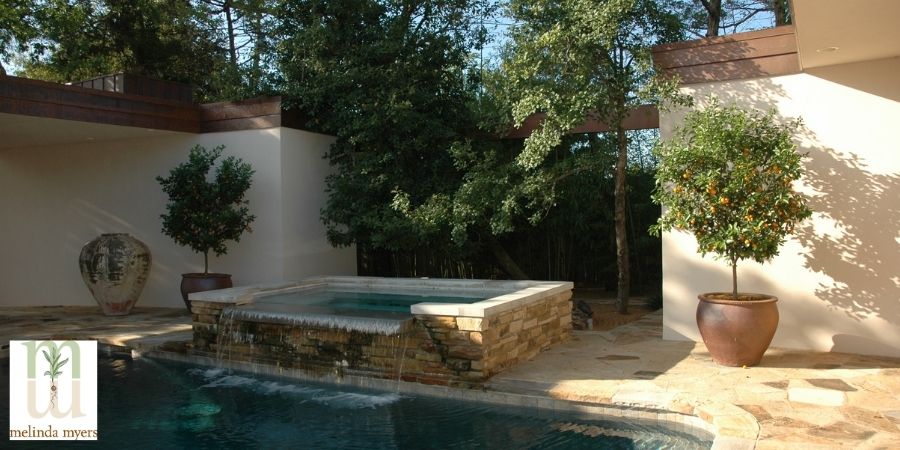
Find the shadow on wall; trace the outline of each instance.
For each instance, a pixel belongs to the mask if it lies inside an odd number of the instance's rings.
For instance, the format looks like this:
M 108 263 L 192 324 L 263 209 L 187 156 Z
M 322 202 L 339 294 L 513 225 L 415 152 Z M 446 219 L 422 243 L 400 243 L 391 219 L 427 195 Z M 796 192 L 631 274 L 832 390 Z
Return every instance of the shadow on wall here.
M 876 170 L 864 155 L 874 150 L 846 148 L 838 150 L 830 146 L 812 130 L 806 128 L 798 132 L 799 150 L 808 154 L 804 160 L 806 175 L 804 182 L 814 219 L 804 222 L 794 235 L 806 250 L 802 255 L 805 268 L 824 277 L 813 293 L 832 310 L 839 311 L 858 322 L 875 317 L 900 327 L 900 202 L 900 174 Z M 722 102 L 767 111 L 784 102 L 805 102 L 809 98 L 793 98 L 782 86 L 767 79 L 758 79 L 746 84 L 751 89 L 717 89 L 716 94 Z M 833 351 L 839 351 L 861 343 L 866 337 L 838 334 L 833 337 Z M 870 121 L 862 122 L 869 127 L 856 130 L 862 136 L 875 132 L 885 134 L 882 128 L 888 126 L 888 119 L 873 116 Z M 830 77 L 827 81 L 852 89 L 865 81 L 855 80 L 854 84 L 845 83 L 844 77 Z M 890 100 L 898 101 L 896 91 L 870 88 L 861 92 L 886 94 Z M 705 90 L 698 89 L 698 99 L 702 104 Z M 836 106 L 803 104 L 802 108 Z M 865 348 L 885 345 L 865 342 Z M 878 72 L 873 77 L 884 76 Z M 846 115 L 854 112 L 841 111 Z
M 900 176 L 891 174 L 877 174 L 867 169 L 865 162 L 854 153 L 841 153 L 829 147 L 803 148 L 810 153 L 806 163 L 807 175 L 805 183 L 816 192 L 809 197 L 809 204 L 815 213 L 816 223 L 807 223 L 797 231 L 797 238 L 810 251 L 805 255 L 807 269 L 829 276 L 833 281 L 828 284 L 820 284 L 816 289 L 816 296 L 855 319 L 860 320 L 876 315 L 896 325 L 900 318 L 900 244 L 898 234 L 900 219 Z
M 806 256 L 806 268 L 829 276 L 834 282 L 816 288 L 817 297 L 829 303 L 829 307 L 841 310 L 855 320 L 878 317 L 895 325 L 900 325 L 900 173 L 880 170 L 858 155 L 865 154 L 864 149 L 846 149 L 842 152 L 827 146 L 812 132 L 807 133 L 809 157 L 806 184 L 816 192 L 810 200 L 810 207 L 826 219 L 817 221 L 832 224 L 820 227 L 807 226 L 798 231 L 798 238 L 811 251 Z M 809 74 L 819 79 L 858 91 L 860 96 L 871 94 L 881 100 L 900 102 L 900 86 L 896 82 L 897 63 L 893 58 L 866 63 L 862 66 L 852 64 L 811 70 Z M 872 134 L 885 136 L 897 130 L 886 131 L 897 118 L 881 117 L 877 111 L 859 111 L 870 116 L 863 127 L 853 131 L 861 136 Z M 841 349 L 851 336 L 834 336 L 835 349 Z M 890 153 L 896 154 L 899 148 L 893 148 Z

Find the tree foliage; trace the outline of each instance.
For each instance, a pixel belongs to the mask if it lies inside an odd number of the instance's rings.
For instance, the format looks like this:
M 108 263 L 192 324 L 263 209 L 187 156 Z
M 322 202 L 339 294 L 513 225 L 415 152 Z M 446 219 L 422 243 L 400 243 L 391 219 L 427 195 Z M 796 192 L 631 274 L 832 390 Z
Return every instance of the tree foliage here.
M 2 62 L 11 56 L 12 51 L 26 51 L 28 42 L 35 36 L 31 6 L 32 2 L 28 0 L 6 0 L 0 4 L 0 75 L 6 75 L 6 70 Z
M 214 86 L 215 99 L 241 99 L 275 92 L 275 87 L 272 83 L 276 69 L 276 40 L 275 29 L 279 21 L 274 12 L 279 0 L 191 0 L 194 7 L 205 20 L 203 23 L 215 37 L 217 45 L 227 54 L 227 63 L 223 65 L 221 74 L 216 78 L 220 81 Z
M 614 291 L 617 283 L 616 245 L 613 219 L 614 181 L 612 166 L 616 154 L 615 137 L 608 134 L 571 135 L 565 138 L 561 148 L 577 148 L 581 151 L 601 152 L 606 155 L 607 164 L 597 170 L 584 170 L 556 182 L 555 203 L 545 209 L 541 206 L 533 211 L 538 221 L 531 223 L 531 213 L 523 213 L 509 222 L 509 229 L 492 235 L 529 279 L 570 280 L 580 287 L 593 287 Z M 422 247 L 414 250 L 392 252 L 361 249 L 359 275 L 384 276 L 474 278 L 503 278 L 511 276 L 485 242 L 490 231 L 488 219 L 501 214 L 498 203 L 478 202 L 478 190 L 471 190 L 467 202 L 474 210 L 468 213 L 473 221 L 464 231 L 461 245 L 447 250 L 460 249 L 466 252 L 454 252 L 434 247 Z M 628 174 L 628 221 L 633 289 L 652 295 L 657 293 L 661 283 L 661 239 L 643 232 L 658 220 L 660 209 L 650 202 L 655 171 L 655 166 L 647 155 L 641 155 L 635 147 Z M 486 185 L 497 199 L 503 188 L 517 186 L 497 177 L 496 183 Z M 523 203 L 519 207 L 528 210 L 528 205 Z M 503 156 L 514 161 L 514 155 Z M 455 220 L 449 213 L 444 218 Z M 490 179 L 485 176 L 480 179 L 486 182 Z
M 191 149 L 188 161 L 180 164 L 171 170 L 168 177 L 158 176 L 157 180 L 168 197 L 165 213 L 161 215 L 163 223 L 162 231 L 180 245 L 187 246 L 196 252 L 204 254 L 204 273 L 208 273 L 208 254 L 211 250 L 218 256 L 227 253 L 227 241 L 238 242 L 245 231 L 250 231 L 250 225 L 255 218 L 249 211 L 246 192 L 251 186 L 253 171 L 250 165 L 233 156 L 227 157 L 217 164 L 225 146 L 218 146 L 211 150 L 198 145 Z M 210 173 L 215 168 L 214 175 Z
M 792 189 L 792 183 L 802 176 L 801 156 L 792 140 L 793 133 L 801 124 L 799 120 L 781 124 L 776 121 L 774 111 L 766 114 L 722 106 L 715 99 L 706 108 L 689 112 L 671 139 L 660 143 L 655 150 L 660 160 L 653 199 L 666 209 L 653 231 L 659 232 L 674 229 L 689 231 L 696 237 L 701 254 L 712 253 L 729 262 L 733 270 L 733 296 L 737 299 L 736 263 L 747 258 L 763 263 L 777 254 L 780 246 L 798 223 L 812 215 L 803 196 Z
M 675 85 L 654 78 L 649 50 L 652 45 L 681 39 L 681 27 L 677 17 L 652 0 L 569 0 L 561 2 L 546 0 L 512 0 L 509 5 L 510 15 L 518 21 L 511 31 L 512 45 L 503 64 L 514 123 L 519 126 L 530 114 L 545 112 L 547 117 L 525 142 L 524 150 L 517 156 L 516 163 L 528 173 L 528 178 L 547 185 L 574 171 L 592 169 L 591 154 L 586 154 L 578 167 L 556 166 L 559 159 L 554 153 L 566 133 L 589 117 L 609 125 L 617 136 L 617 155 L 615 163 L 615 195 L 616 251 L 619 269 L 617 300 L 620 312 L 626 312 L 630 283 L 626 213 L 627 137 L 623 123 L 632 108 L 647 100 L 648 96 L 638 97 L 638 93 L 672 94 Z M 579 163 L 577 158 L 563 160 Z
M 507 80 L 514 122 L 518 124 L 535 112 L 546 112 L 548 117 L 526 141 L 526 148 L 519 158 L 519 164 L 526 168 L 537 167 L 568 131 L 590 117 L 615 125 L 625 117 L 630 109 L 646 100 L 638 97 L 639 90 L 650 85 L 653 74 L 649 50 L 652 45 L 679 40 L 682 36 L 679 19 L 650 0 L 611 0 L 600 2 L 588 0 L 574 0 L 559 2 L 544 0 L 515 0 L 510 3 L 510 12 L 520 23 L 511 29 L 512 46 L 507 52 L 503 67 Z
M 217 31 L 215 17 L 199 6 L 187 1 L 129 0 L 46 0 L 39 2 L 29 2 L 24 11 L 32 32 L 20 38 L 22 76 L 58 82 L 78 81 L 116 72 L 126 72 L 195 85 L 200 100 L 219 99 L 235 81 L 228 69 L 227 55 L 222 36 Z
M 472 42 L 484 37 L 471 25 L 487 5 L 473 0 L 349 0 L 329 1 L 309 0 L 282 3 L 277 15 L 281 16 L 279 58 L 284 90 L 310 119 L 309 126 L 337 136 L 327 156 L 336 172 L 327 178 L 328 202 L 322 213 L 330 241 L 338 245 L 355 244 L 393 250 L 408 249 L 440 242 L 438 224 L 414 221 L 405 211 L 422 206 L 432 196 L 450 195 L 463 175 L 451 158 L 451 146 L 476 130 L 468 105 L 476 88 L 465 72 Z

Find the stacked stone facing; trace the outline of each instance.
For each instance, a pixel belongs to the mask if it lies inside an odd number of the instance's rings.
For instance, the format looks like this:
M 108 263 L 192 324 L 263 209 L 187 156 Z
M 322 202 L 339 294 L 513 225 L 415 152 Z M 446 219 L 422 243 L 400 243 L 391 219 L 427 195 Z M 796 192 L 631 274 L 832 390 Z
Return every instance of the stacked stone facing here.
M 535 302 L 485 317 L 465 317 L 417 315 L 415 319 L 424 326 L 443 364 L 454 378 L 470 381 L 483 381 L 507 368 L 532 358 L 540 352 L 569 338 L 572 330 L 571 313 L 571 291 L 565 291 Z
M 490 377 L 512 366 L 532 358 L 540 352 L 569 338 L 572 330 L 572 313 L 571 290 L 565 290 L 537 299 L 533 299 L 493 313 L 486 309 L 484 317 L 417 314 L 403 324 L 401 331 L 398 335 L 383 335 L 352 330 L 322 328 L 314 326 L 258 322 L 247 320 L 231 320 L 221 314 L 224 308 L 234 306 L 234 301 L 221 302 L 192 300 L 194 353 L 232 360 L 307 370 L 313 373 L 366 376 L 459 387 L 478 388 Z

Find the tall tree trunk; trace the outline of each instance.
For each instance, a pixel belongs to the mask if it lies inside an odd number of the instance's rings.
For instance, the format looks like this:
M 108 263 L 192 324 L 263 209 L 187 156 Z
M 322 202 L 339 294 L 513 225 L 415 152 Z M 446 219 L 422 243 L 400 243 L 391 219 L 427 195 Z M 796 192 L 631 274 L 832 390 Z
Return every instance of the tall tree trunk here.
M 789 12 L 790 12 L 789 6 L 787 0 L 771 0 L 771 7 L 775 17 L 775 22 L 776 26 L 786 25 L 791 23 L 790 16 Z
M 706 37 L 718 36 L 722 13 L 722 8 L 721 6 L 722 0 L 700 0 L 707 12 L 708 20 Z
M 253 63 L 251 79 L 251 84 L 254 94 L 256 94 L 260 91 L 261 69 L 261 59 L 263 51 L 263 47 L 262 42 L 263 38 L 262 23 L 262 13 L 258 11 L 255 11 L 253 17 L 253 31 L 254 47 L 252 59 Z
M 630 272 L 626 220 L 626 200 L 627 196 L 626 187 L 627 161 L 627 135 L 620 119 L 616 128 L 618 156 L 616 164 L 614 198 L 614 215 L 616 250 L 616 255 L 618 270 L 616 303 L 618 312 L 626 315 L 628 311 L 628 301 L 630 293 Z M 620 100 L 620 105 L 624 111 L 624 97 Z
M 0 76 L 5 76 L 6 74 L 5 68 L 4 67 L 2 63 L 0 63 Z
M 223 12 L 225 13 L 228 36 L 229 44 L 229 54 L 232 65 L 236 68 L 237 66 L 237 55 L 234 26 L 232 14 L 232 0 L 226 0 L 223 4 Z
M 528 275 L 524 272 L 506 251 L 505 249 L 493 235 L 487 233 L 486 243 L 487 243 L 489 249 L 493 254 L 502 268 L 512 279 L 523 280 L 529 279 Z

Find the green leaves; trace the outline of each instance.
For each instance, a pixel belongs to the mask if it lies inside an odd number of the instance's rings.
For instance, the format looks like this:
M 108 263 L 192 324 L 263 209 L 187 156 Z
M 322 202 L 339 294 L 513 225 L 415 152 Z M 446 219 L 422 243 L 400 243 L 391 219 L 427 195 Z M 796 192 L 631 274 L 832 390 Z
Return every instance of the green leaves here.
M 792 189 L 792 184 L 802 176 L 801 158 L 792 139 L 795 130 L 802 126 L 800 119 L 782 123 L 777 122 L 774 111 L 765 114 L 722 106 L 713 98 L 708 107 L 689 112 L 670 140 L 661 143 L 653 150 L 660 161 L 653 200 L 664 207 L 665 212 L 651 232 L 657 233 L 673 229 L 685 230 L 695 235 L 701 254 L 711 253 L 734 264 L 737 260 L 748 259 L 763 262 L 777 255 L 779 247 L 798 223 L 812 215 L 804 197 Z
M 28 48 L 20 48 L 29 54 L 23 59 L 24 73 L 28 77 L 60 82 L 76 81 L 116 72 L 128 72 L 169 80 L 190 83 L 198 87 L 200 97 L 211 96 L 212 85 L 226 75 L 226 52 L 203 7 L 186 2 L 143 0 L 120 1 L 68 0 L 49 0 L 29 3 L 26 9 L 21 0 L 14 0 L 13 4 L 27 20 L 23 20 L 16 37 L 22 46 L 27 38 Z M 5 6 L 0 8 L 0 26 L 4 22 L 2 17 Z M 4 33 L 0 27 L 0 44 L 4 44 Z
M 162 231 L 180 245 L 185 245 L 197 252 L 206 254 L 212 250 L 218 256 L 227 253 L 226 241 L 239 241 L 243 232 L 248 231 L 255 217 L 249 213 L 248 202 L 245 197 L 246 191 L 250 188 L 253 171 L 250 165 L 233 156 L 226 157 L 217 167 L 216 163 L 225 147 L 221 145 L 210 150 L 198 145 L 190 150 L 188 161 L 177 166 L 170 171 L 169 176 L 156 178 L 169 198 L 166 208 L 166 213 L 161 215 L 163 222 Z M 209 173 L 215 167 L 214 176 Z
M 321 213 L 330 241 L 336 245 L 358 244 L 377 249 L 406 250 L 450 244 L 447 214 L 451 207 L 449 198 L 464 178 L 461 166 L 470 162 L 454 160 L 453 153 L 461 150 L 468 138 L 477 134 L 477 117 L 472 108 L 477 101 L 477 81 L 472 83 L 471 46 L 484 38 L 477 21 L 491 5 L 481 0 L 426 0 L 404 1 L 359 0 L 315 1 L 282 2 L 278 14 L 282 21 L 278 31 L 284 38 L 278 51 L 286 93 L 310 118 L 308 125 L 337 137 L 327 156 L 335 171 L 327 178 L 328 201 Z
M 54 345 L 49 353 L 47 350 L 41 350 L 44 356 L 50 366 L 50 370 L 44 372 L 44 376 L 50 376 L 51 380 L 55 382 L 56 378 L 63 373 L 61 369 L 69 360 L 68 358 L 61 361 L 58 360 L 61 356 L 58 349 Z
M 512 0 L 509 5 L 510 14 L 518 21 L 511 31 L 512 43 L 502 69 L 507 81 L 502 96 L 509 100 L 513 121 L 517 126 L 534 113 L 546 113 L 547 117 L 525 142 L 525 147 L 517 158 L 516 163 L 526 171 L 540 170 L 562 141 L 562 136 L 590 116 L 614 126 L 626 116 L 630 108 L 644 102 L 654 102 L 662 96 L 673 97 L 673 83 L 655 79 L 649 49 L 651 45 L 680 38 L 680 24 L 653 0 L 570 0 L 559 2 L 544 0 Z

